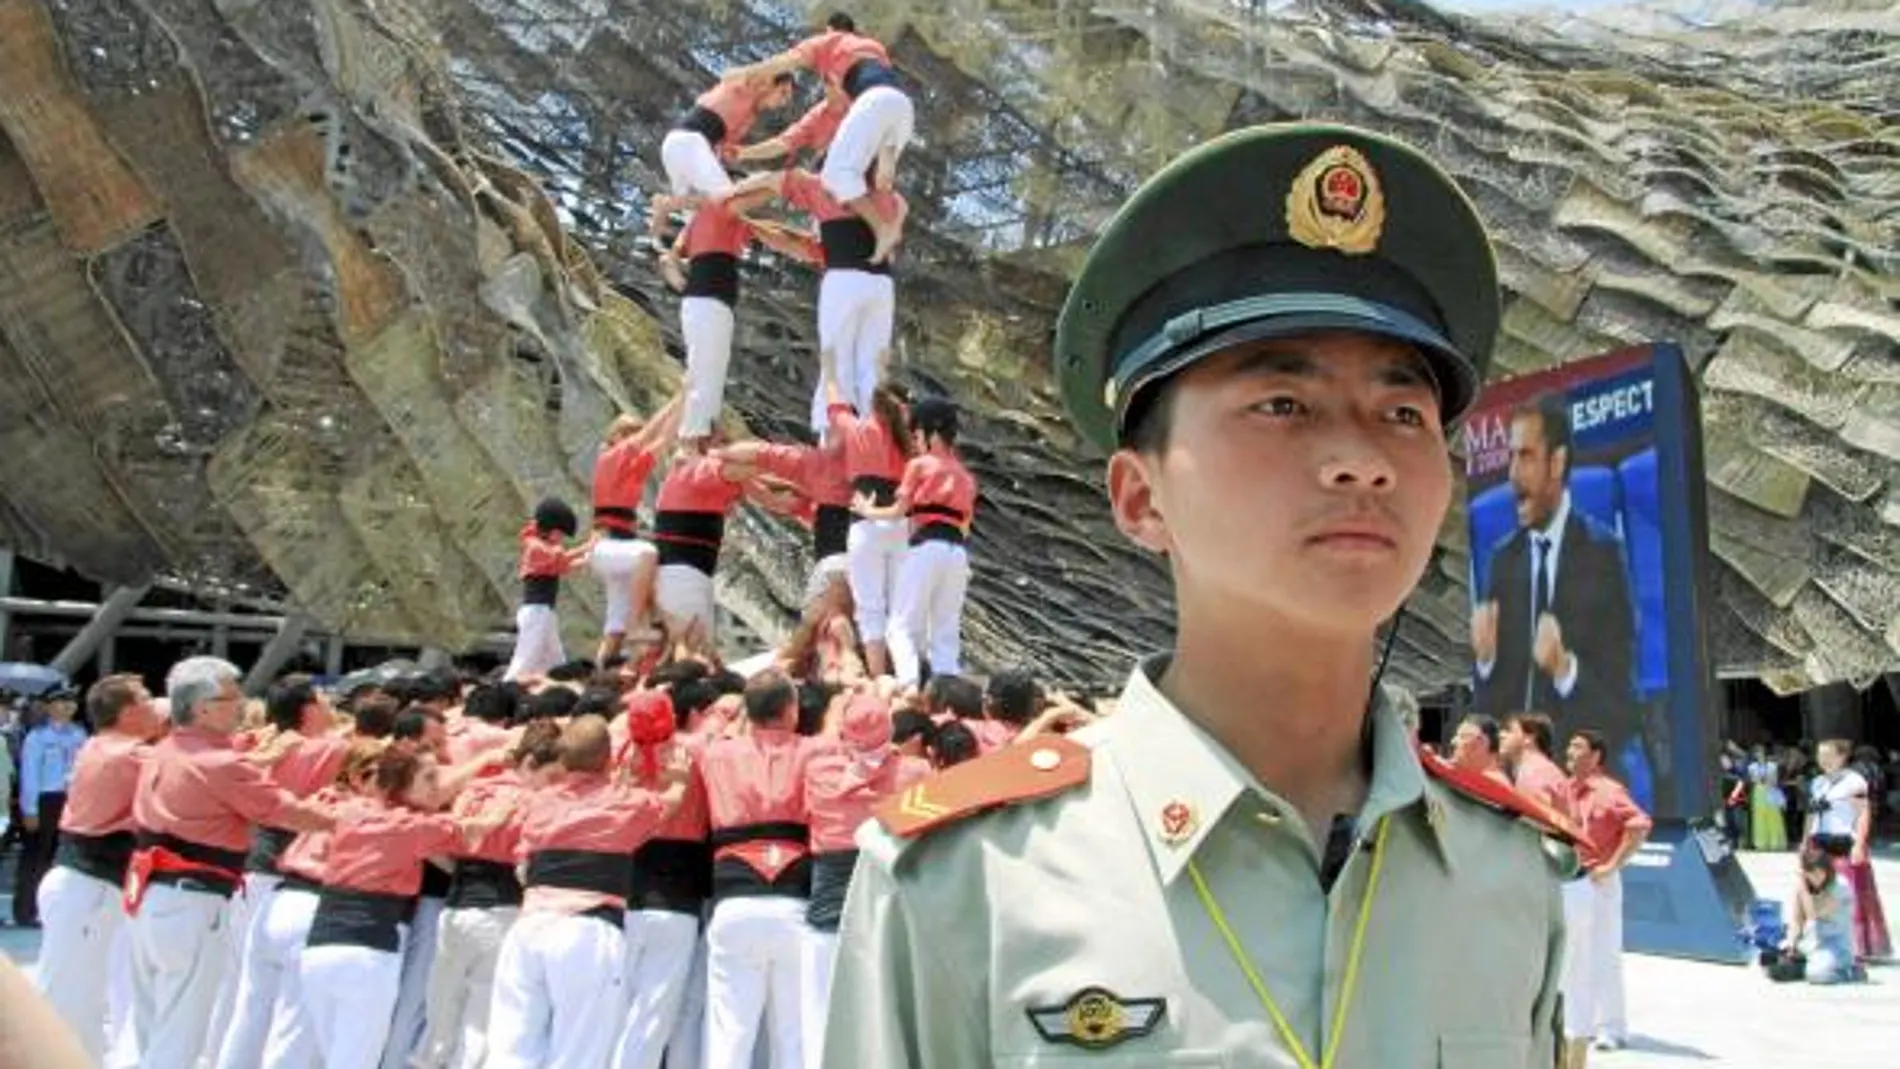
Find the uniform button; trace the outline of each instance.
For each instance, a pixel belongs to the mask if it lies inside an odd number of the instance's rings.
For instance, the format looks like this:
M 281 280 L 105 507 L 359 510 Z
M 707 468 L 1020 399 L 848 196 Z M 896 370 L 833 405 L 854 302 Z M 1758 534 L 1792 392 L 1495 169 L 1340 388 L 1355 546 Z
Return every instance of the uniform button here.
M 1061 756 L 1056 750 L 1048 748 L 1041 748 L 1032 752 L 1029 759 L 1031 766 L 1037 770 L 1045 772 L 1055 770 L 1061 763 Z

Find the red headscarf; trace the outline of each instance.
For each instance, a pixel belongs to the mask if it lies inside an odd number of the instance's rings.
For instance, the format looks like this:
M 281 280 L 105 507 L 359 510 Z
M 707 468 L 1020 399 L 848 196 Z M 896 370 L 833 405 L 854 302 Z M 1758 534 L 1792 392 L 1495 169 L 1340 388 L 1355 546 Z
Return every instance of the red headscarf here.
M 640 760 L 639 775 L 642 782 L 651 784 L 657 780 L 660 770 L 659 749 L 675 736 L 675 710 L 669 694 L 662 690 L 643 690 L 630 693 L 623 699 L 628 735 L 619 757 L 621 761 L 627 760 L 629 748 L 637 748 Z

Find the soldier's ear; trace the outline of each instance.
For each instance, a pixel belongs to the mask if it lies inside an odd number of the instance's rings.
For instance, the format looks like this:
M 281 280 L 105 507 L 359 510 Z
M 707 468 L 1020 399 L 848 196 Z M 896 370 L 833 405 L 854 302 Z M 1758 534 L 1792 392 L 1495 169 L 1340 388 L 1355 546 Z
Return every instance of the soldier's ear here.
M 1110 457 L 1107 474 L 1107 490 L 1115 523 L 1128 538 L 1152 552 L 1166 554 L 1171 548 L 1171 537 L 1165 516 L 1160 512 L 1154 483 L 1160 464 L 1160 458 L 1130 449 L 1120 449 Z

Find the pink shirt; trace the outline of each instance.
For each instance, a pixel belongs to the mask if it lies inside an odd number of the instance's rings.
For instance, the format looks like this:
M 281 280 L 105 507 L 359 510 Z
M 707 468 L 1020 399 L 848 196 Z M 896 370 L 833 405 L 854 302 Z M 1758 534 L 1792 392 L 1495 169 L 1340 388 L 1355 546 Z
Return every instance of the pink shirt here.
M 1518 792 L 1567 816 L 1571 815 L 1569 800 L 1568 777 L 1551 759 L 1533 747 L 1527 747 L 1516 763 L 1514 786 Z
M 656 505 L 656 512 L 693 512 L 725 514 L 743 497 L 743 486 L 725 478 L 722 463 L 714 456 L 687 456 L 675 461 L 660 489 Z
M 842 31 L 829 31 L 804 39 L 791 50 L 804 65 L 815 72 L 825 82 L 841 87 L 844 76 L 859 60 L 870 59 L 888 66 L 890 62 L 887 51 L 882 44 L 874 39 Z
M 511 804 L 515 807 L 506 822 L 486 833 L 471 845 L 465 844 L 450 852 L 452 856 L 511 865 L 518 860 L 520 835 L 532 790 L 514 769 L 507 769 L 474 779 L 456 798 L 451 811 L 458 817 L 471 817 L 497 807 Z
M 636 510 L 641 502 L 647 482 L 656 466 L 656 458 L 650 450 L 639 448 L 639 435 L 632 435 L 602 451 L 595 464 L 593 480 L 593 504 L 596 511 L 605 508 Z M 630 524 L 616 525 L 618 529 L 633 530 Z
M 802 149 L 823 150 L 829 145 L 848 111 L 848 102 L 842 100 L 835 102 L 829 96 L 812 106 L 780 135 L 789 151 L 795 152 Z
M 791 482 L 815 504 L 849 506 L 852 496 L 852 488 L 845 464 L 844 450 L 838 445 L 822 449 L 803 445 L 768 445 L 758 451 L 755 463 L 760 470 Z
M 1651 818 L 1637 806 L 1623 785 L 1600 773 L 1586 778 L 1572 778 L 1567 785 L 1568 811 L 1590 840 L 1589 846 L 1579 848 L 1579 861 L 1586 867 L 1594 867 L 1607 862 L 1620 846 L 1628 831 L 1647 832 L 1652 825 Z
M 455 820 L 444 814 L 429 814 L 401 807 L 371 802 L 350 809 L 347 820 L 339 820 L 333 829 L 323 863 L 321 882 L 327 887 L 398 896 L 415 896 L 419 891 L 426 857 L 449 854 L 461 845 L 461 837 Z
M 685 231 L 686 255 L 688 259 L 707 254 L 723 254 L 735 257 L 742 256 L 752 239 L 751 225 L 724 203 L 706 203 L 697 208 Z
M 977 490 L 974 478 L 956 456 L 936 453 L 924 453 L 910 459 L 905 468 L 898 492 L 898 501 L 911 511 L 913 528 L 936 522 L 952 522 L 968 533 L 976 504 Z M 925 506 L 952 510 L 960 520 L 939 514 L 914 514 Z
M 707 796 L 711 829 L 715 831 L 769 823 L 804 823 L 807 816 L 804 792 L 806 766 L 822 745 L 783 729 L 754 727 L 749 735 L 713 741 L 701 755 L 700 768 Z M 724 847 L 715 852 L 715 859 L 731 857 L 741 860 L 769 881 L 810 852 L 807 845 L 776 841 L 755 841 Z
M 448 763 L 452 765 L 463 764 L 482 754 L 508 746 L 514 737 L 509 729 L 476 718 L 463 715 L 448 723 L 446 727 Z
M 141 769 L 151 745 L 134 737 L 106 731 L 91 738 L 81 748 L 76 758 L 59 830 L 87 836 L 100 836 L 133 829 L 133 804 Z
M 1013 743 L 1022 730 L 1020 726 L 1005 721 L 990 719 L 964 720 L 965 726 L 969 729 L 979 746 L 980 753 L 986 755 Z
M 787 203 L 807 213 L 820 222 L 826 222 L 855 217 L 856 213 L 840 205 L 825 189 L 819 176 L 804 170 L 787 170 L 781 177 L 779 194 Z M 875 191 L 870 195 L 874 206 L 884 216 L 893 215 L 908 204 L 903 197 L 893 191 Z
M 518 578 L 561 576 L 573 569 L 574 565 L 558 535 L 548 538 L 542 538 L 531 520 L 519 533 L 521 549 L 518 570 Z
M 890 431 L 876 414 L 862 415 L 854 413 L 849 405 L 832 405 L 829 409 L 829 431 L 843 444 L 847 478 L 874 477 L 896 482 L 904 475 L 906 459 Z
M 347 738 L 335 735 L 325 735 L 317 737 L 299 736 L 268 770 L 269 780 L 298 798 L 307 798 L 325 788 L 333 785 L 348 755 L 350 743 Z
M 762 92 L 743 82 L 719 82 L 694 100 L 697 106 L 718 115 L 725 127 L 725 139 L 720 144 L 736 144 L 741 142 L 756 120 Z
M 892 750 L 886 752 L 883 762 L 875 769 L 863 764 L 856 755 L 839 745 L 815 754 L 807 765 L 804 788 L 812 852 L 819 854 L 855 849 L 855 832 L 878 802 L 930 774 L 929 764 L 903 756 Z
M 658 793 L 615 782 L 603 773 L 569 773 L 561 782 L 528 797 L 516 857 L 524 862 L 543 850 L 585 851 L 594 853 L 630 855 L 654 835 L 668 810 Z M 567 888 L 529 887 L 523 905 L 531 910 L 576 913 L 607 904 L 624 910 L 626 903 L 623 897 Z
M 239 852 L 249 849 L 251 824 L 274 824 L 284 808 L 296 804 L 293 796 L 276 785 L 232 747 L 230 737 L 195 727 L 180 727 L 152 748 L 141 770 L 133 807 L 134 822 L 139 829 L 170 835 L 200 845 Z

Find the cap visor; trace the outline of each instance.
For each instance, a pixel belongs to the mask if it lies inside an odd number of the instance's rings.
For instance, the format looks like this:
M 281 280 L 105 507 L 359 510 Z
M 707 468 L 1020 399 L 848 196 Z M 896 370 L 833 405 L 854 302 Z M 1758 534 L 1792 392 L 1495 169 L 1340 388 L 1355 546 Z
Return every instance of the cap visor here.
M 1475 398 L 1478 386 L 1471 362 L 1441 333 L 1417 318 L 1369 301 L 1353 300 L 1353 310 L 1338 309 L 1267 316 L 1228 327 L 1195 340 L 1153 365 L 1126 391 L 1118 420 L 1131 408 L 1134 399 L 1142 390 L 1215 353 L 1257 342 L 1327 331 L 1351 331 L 1372 334 L 1412 344 L 1418 348 L 1437 384 L 1442 420 L 1448 424 L 1463 414 Z

